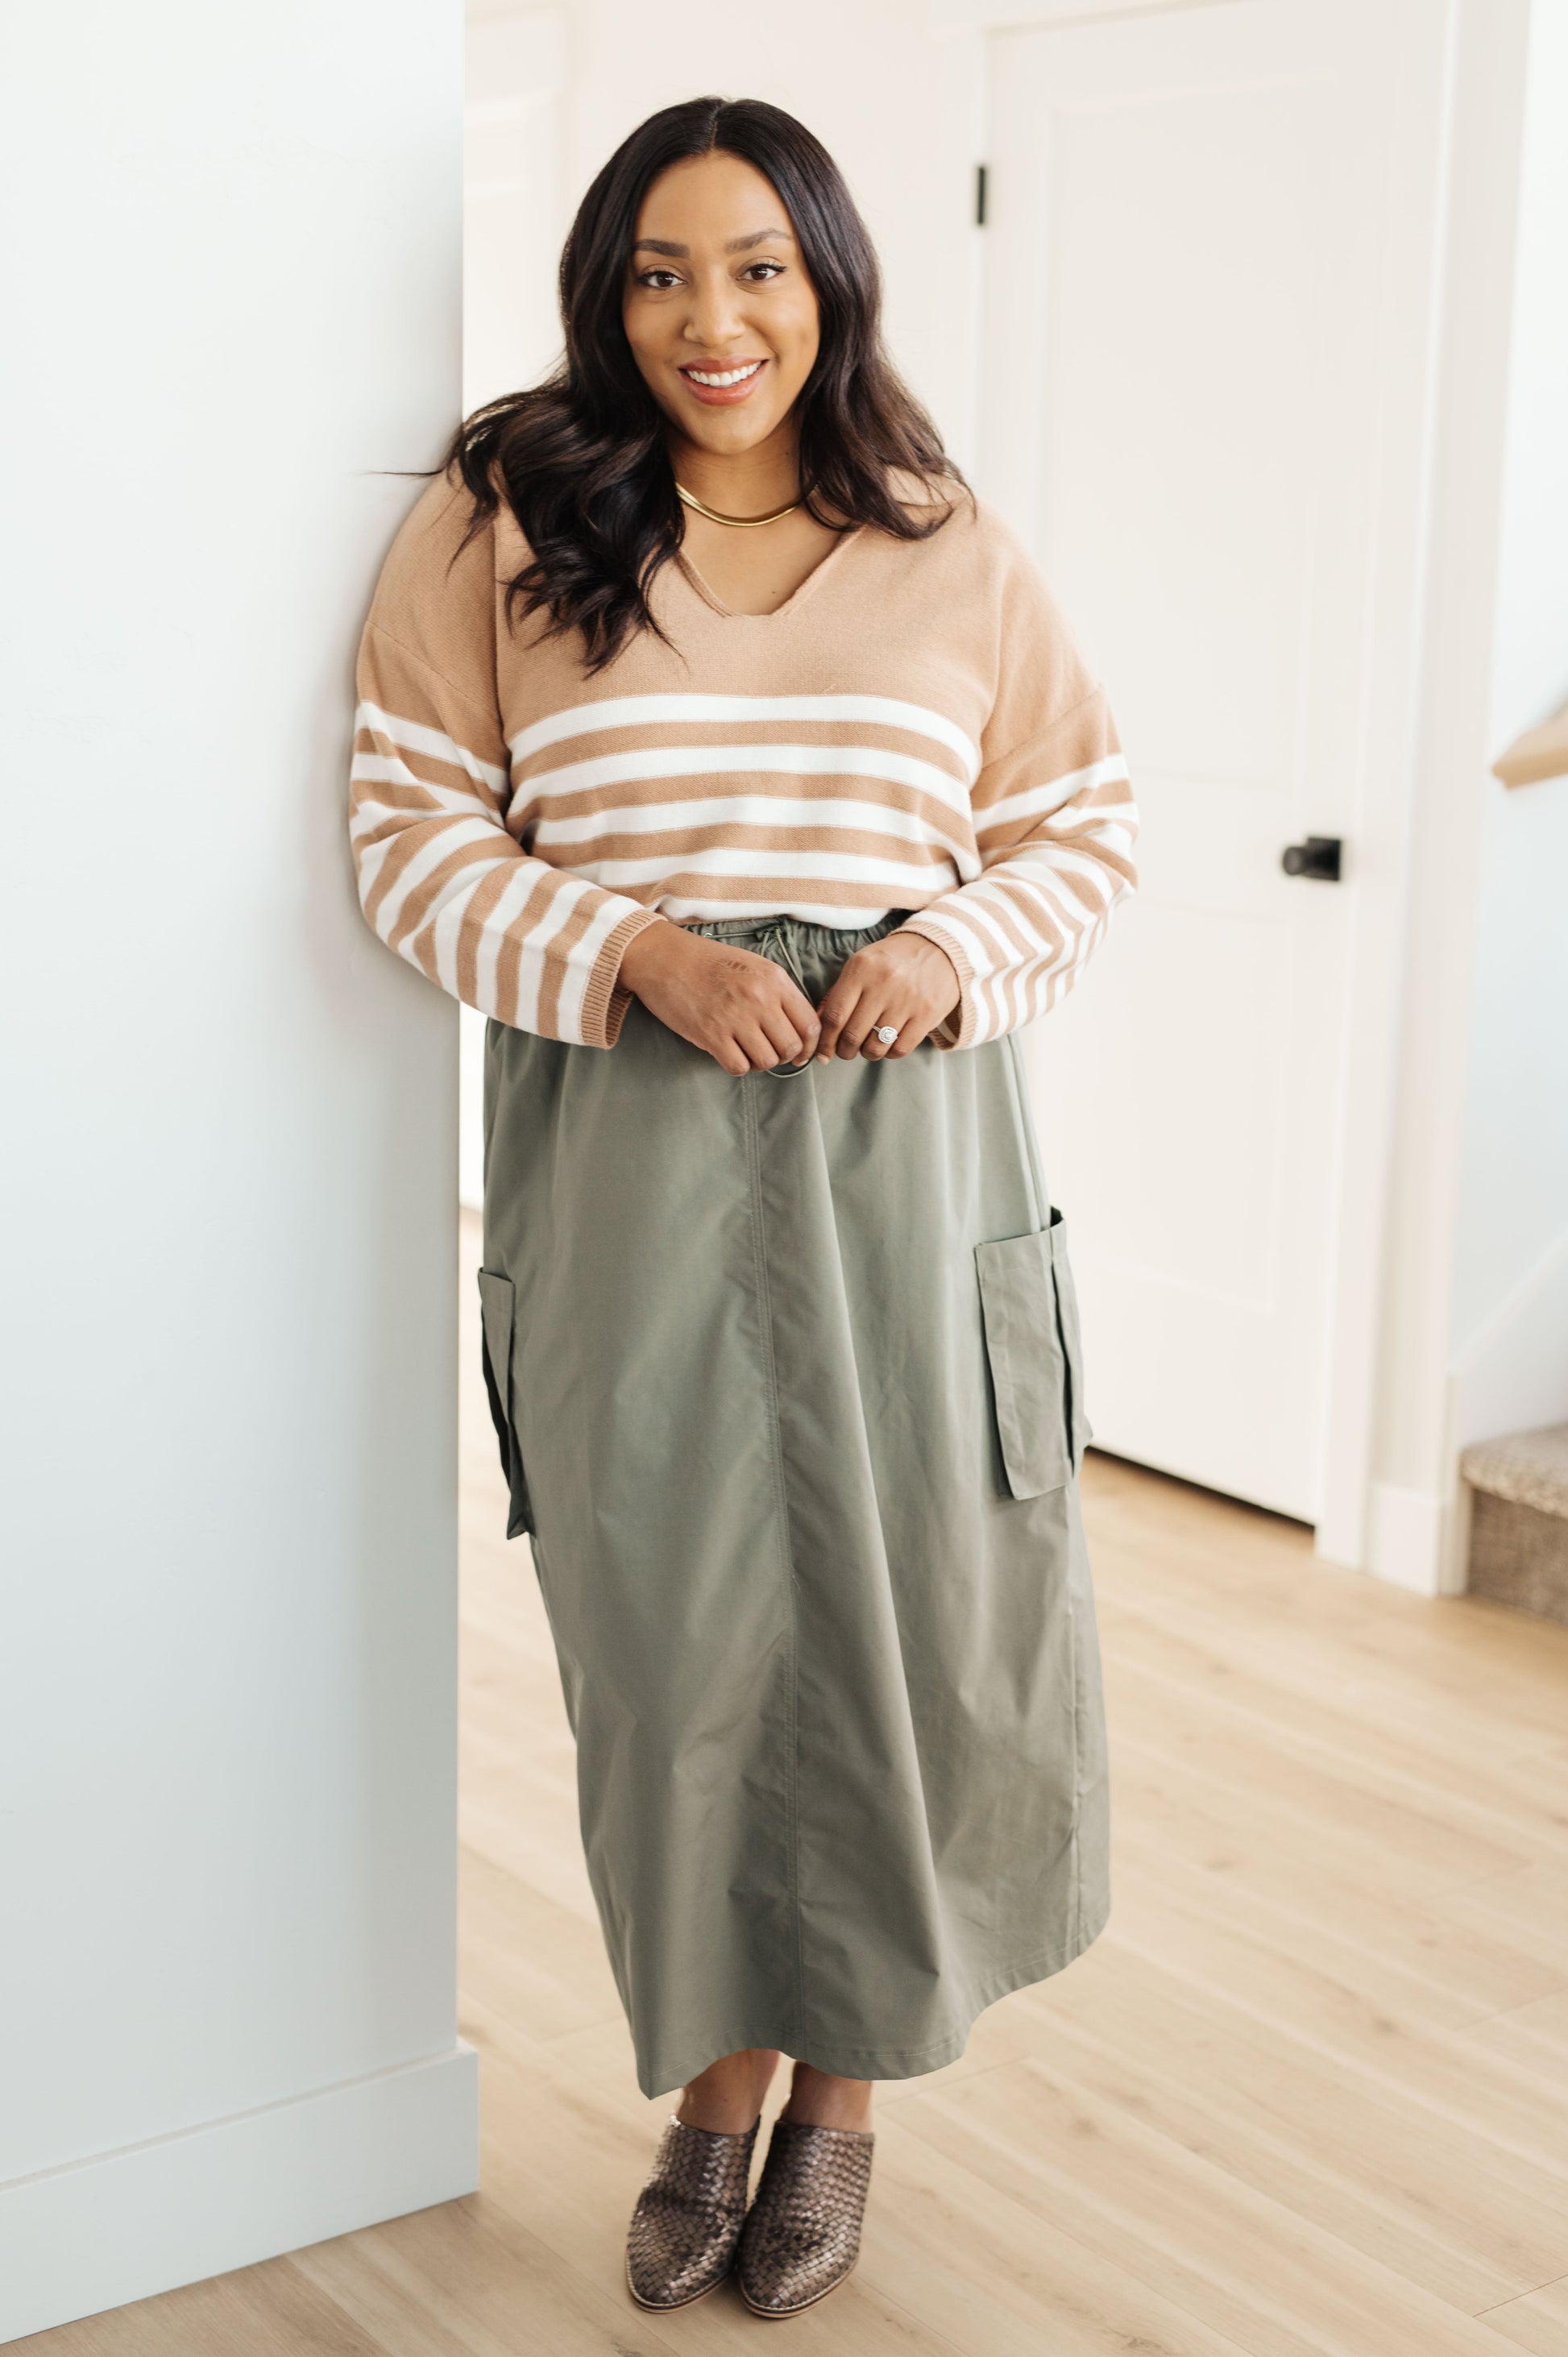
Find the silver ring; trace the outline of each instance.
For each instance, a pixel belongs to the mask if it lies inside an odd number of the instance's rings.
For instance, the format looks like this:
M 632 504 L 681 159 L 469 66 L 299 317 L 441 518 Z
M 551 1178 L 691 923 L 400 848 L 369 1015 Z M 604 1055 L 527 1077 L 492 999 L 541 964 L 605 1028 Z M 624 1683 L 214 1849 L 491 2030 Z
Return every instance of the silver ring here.
M 887 1025 L 884 1025 L 877 1028 L 875 1035 L 878 1040 L 887 1047 L 896 1044 L 899 1035 L 897 1028 Z

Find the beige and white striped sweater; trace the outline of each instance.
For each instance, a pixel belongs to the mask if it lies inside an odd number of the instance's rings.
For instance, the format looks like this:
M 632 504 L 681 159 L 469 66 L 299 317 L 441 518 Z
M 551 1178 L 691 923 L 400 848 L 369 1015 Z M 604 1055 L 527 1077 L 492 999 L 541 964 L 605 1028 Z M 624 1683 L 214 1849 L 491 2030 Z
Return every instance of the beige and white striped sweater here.
M 651 603 L 667 638 L 641 631 L 603 672 L 588 677 L 574 640 L 504 618 L 504 583 L 528 557 L 516 521 L 505 510 L 459 553 L 471 504 L 445 479 L 425 491 L 398 535 L 381 576 L 360 648 L 351 827 L 362 908 L 381 938 L 450 993 L 509 1024 L 568 1042 L 612 1047 L 628 998 L 618 975 L 626 945 L 649 922 L 779 913 L 833 927 L 862 928 L 897 909 L 952 957 L 963 991 L 939 1043 L 963 1047 L 995 1039 L 1048 1007 L 1072 985 L 1133 878 L 1134 808 L 1110 710 L 1040 573 L 993 510 L 963 502 L 929 540 L 907 544 L 867 526 L 847 533 L 788 602 L 768 617 L 729 612 L 682 559 L 659 574 Z

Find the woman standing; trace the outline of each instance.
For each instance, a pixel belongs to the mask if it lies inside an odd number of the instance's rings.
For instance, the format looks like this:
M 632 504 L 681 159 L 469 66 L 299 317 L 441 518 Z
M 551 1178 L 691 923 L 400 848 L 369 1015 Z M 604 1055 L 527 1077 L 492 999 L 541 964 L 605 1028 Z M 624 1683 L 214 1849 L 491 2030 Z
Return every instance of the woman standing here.
M 880 350 L 875 258 L 832 159 L 796 121 L 767 104 L 702 99 L 656 113 L 617 151 L 585 197 L 561 264 L 567 358 L 554 379 L 470 418 L 388 557 L 363 641 L 352 823 L 364 911 L 385 942 L 488 1015 L 484 1363 L 511 1492 L 510 1533 L 530 1532 L 577 1745 L 585 1855 L 645 2092 L 683 2089 L 631 2222 L 628 2276 L 644 2307 L 680 2307 L 736 2267 L 749 2306 L 781 2316 L 820 2298 L 854 2266 L 870 2167 L 872 2082 L 929 2072 L 958 2055 L 980 2008 L 1069 1963 L 1106 1920 L 1106 1771 L 1097 1635 L 1075 1483 L 1086 1427 L 1064 1233 L 1040 1173 L 1014 1033 L 1070 986 L 1131 881 L 1134 811 L 1107 704 L 1036 570 L 995 514 L 972 499 Z M 749 2212 L 747 2179 L 760 2107 L 782 2051 L 795 2070 Z

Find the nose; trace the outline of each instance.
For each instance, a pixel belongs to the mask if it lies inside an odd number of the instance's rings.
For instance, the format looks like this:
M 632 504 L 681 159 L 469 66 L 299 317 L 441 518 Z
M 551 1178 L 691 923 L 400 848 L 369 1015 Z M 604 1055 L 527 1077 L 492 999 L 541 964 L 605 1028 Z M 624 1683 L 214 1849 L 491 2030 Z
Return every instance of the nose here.
M 737 294 L 727 272 L 723 269 L 701 275 L 694 283 L 684 328 L 685 339 L 693 345 L 710 352 L 722 349 L 744 331 Z

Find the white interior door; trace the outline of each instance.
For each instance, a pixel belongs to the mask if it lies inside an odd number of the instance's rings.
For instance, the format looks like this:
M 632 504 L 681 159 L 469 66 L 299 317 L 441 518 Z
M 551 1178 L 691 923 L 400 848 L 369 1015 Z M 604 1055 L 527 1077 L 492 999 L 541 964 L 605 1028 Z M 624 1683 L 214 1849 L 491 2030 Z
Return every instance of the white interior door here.
M 1427 296 L 1389 283 L 1389 209 L 1409 202 L 1390 165 L 1400 45 L 1381 0 L 1232 0 L 1228 4 L 993 36 L 981 485 L 1030 540 L 1112 700 L 1144 815 L 1141 889 L 1076 994 L 1026 1036 L 1052 1191 L 1069 1218 L 1088 1338 L 1090 1415 L 1106 1448 L 1311 1521 L 1320 1503 L 1337 1243 L 1346 1182 L 1342 1101 L 1359 874 L 1358 821 L 1369 807 L 1369 696 L 1375 691 L 1381 417 Z M 1287 878 L 1281 853 L 1311 834 L 1344 841 L 1343 882 Z

